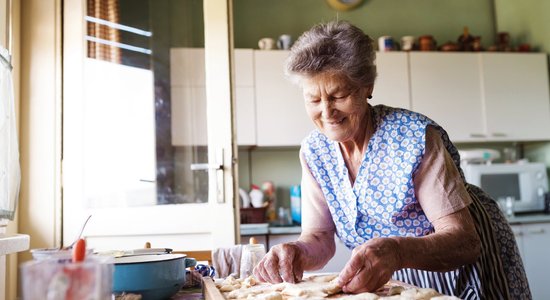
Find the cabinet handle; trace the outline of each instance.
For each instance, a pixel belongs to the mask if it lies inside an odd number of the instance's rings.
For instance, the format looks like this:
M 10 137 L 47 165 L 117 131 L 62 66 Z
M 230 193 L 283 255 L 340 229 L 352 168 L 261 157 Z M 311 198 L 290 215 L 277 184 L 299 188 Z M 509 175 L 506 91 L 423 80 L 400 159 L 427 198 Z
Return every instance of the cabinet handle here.
M 507 134 L 503 133 L 501 133 L 495 132 L 497 133 L 492 133 L 492 136 L 495 137 L 507 137 Z
M 540 228 L 536 229 L 530 229 L 528 232 L 528 233 L 533 234 L 544 234 L 545 232 L 544 228 Z
M 484 138 L 487 136 L 484 134 L 476 133 L 472 133 L 471 132 L 470 137 L 475 138 Z

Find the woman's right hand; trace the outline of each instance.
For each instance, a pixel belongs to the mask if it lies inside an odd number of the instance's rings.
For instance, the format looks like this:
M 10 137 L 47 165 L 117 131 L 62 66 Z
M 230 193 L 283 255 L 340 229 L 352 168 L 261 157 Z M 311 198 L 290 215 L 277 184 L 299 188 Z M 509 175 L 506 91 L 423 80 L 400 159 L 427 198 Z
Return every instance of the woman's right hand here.
M 273 283 L 289 282 L 294 283 L 301 281 L 303 275 L 304 267 L 303 268 L 302 252 L 299 246 L 295 243 L 286 243 L 274 246 L 271 249 L 258 264 L 254 269 L 253 273 L 256 278 L 261 281 Z

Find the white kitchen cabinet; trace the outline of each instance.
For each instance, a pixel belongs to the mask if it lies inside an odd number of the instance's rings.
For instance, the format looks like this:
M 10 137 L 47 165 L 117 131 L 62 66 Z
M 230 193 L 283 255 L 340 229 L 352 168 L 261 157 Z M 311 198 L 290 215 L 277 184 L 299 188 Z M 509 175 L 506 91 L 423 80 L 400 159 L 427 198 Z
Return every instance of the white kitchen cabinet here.
M 481 96 L 481 78 L 478 54 L 464 53 L 410 52 L 410 69 L 411 91 L 412 110 L 424 114 L 446 129 L 452 141 L 469 141 L 473 139 L 484 137 L 484 109 Z
M 534 141 L 550 139 L 550 102 L 546 53 L 463 53 L 411 52 L 410 59 L 411 101 L 413 110 L 425 114 L 445 128 L 454 142 Z
M 481 55 L 483 89 L 484 95 L 488 138 L 492 140 L 519 140 L 523 141 L 538 140 L 550 140 L 550 105 L 548 69 L 546 53 L 485 53 Z
M 410 98 L 409 63 L 409 57 L 407 52 L 377 52 L 376 55 L 377 77 L 374 88 L 373 97 L 369 102 L 374 105 L 378 104 L 382 104 L 393 107 L 398 107 L 407 109 L 411 109 Z
M 290 82 L 284 75 L 284 62 L 290 51 L 280 50 L 260 50 L 254 52 L 255 76 L 255 86 L 257 122 L 257 146 L 298 146 L 314 127 L 312 122 L 306 113 L 301 89 L 296 85 Z
M 172 144 L 175 146 L 206 145 L 207 138 L 206 129 L 206 100 L 204 48 L 172 48 L 171 53 L 171 94 L 172 116 Z M 235 113 L 237 132 L 237 144 L 242 145 L 256 145 L 256 121 L 254 91 L 253 49 L 235 49 L 234 55 L 235 67 Z
M 533 297 L 533 299 L 550 299 L 550 287 L 546 278 L 550 265 L 550 257 L 547 250 L 550 249 L 550 223 L 534 223 L 532 224 L 516 224 L 512 226 L 524 265 Z

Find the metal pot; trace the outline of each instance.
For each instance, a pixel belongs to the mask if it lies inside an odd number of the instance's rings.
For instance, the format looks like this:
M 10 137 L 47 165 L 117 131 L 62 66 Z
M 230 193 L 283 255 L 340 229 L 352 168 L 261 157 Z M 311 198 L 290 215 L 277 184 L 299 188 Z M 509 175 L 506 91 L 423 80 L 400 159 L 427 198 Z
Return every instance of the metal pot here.
M 116 294 L 128 293 L 141 294 L 143 300 L 154 300 L 167 299 L 179 291 L 185 282 L 186 272 L 185 268 L 197 265 L 195 258 L 187 258 L 185 254 L 160 254 L 158 255 L 146 255 L 128 256 L 115 258 L 114 264 L 113 291 Z

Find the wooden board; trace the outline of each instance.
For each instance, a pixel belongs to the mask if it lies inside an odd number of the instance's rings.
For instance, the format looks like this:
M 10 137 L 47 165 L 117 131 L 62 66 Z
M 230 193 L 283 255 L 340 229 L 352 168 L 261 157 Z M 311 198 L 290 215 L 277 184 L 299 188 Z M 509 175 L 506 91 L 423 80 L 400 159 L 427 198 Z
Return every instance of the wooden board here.
M 216 286 L 213 280 L 209 277 L 202 277 L 202 286 L 204 298 L 206 300 L 226 300 L 223 295 Z M 416 286 L 411 285 L 401 281 L 390 279 L 387 285 L 393 286 L 396 285 L 402 286 L 405 288 L 416 288 Z M 387 289 L 379 292 L 377 293 L 382 296 L 387 294 Z M 335 296 L 330 298 L 338 298 L 338 295 Z M 339 294 L 340 296 L 343 294 Z

